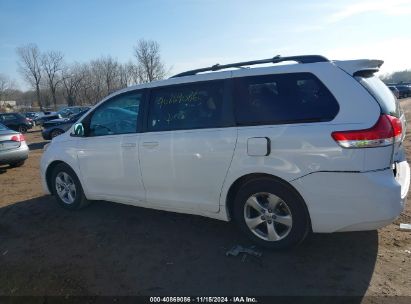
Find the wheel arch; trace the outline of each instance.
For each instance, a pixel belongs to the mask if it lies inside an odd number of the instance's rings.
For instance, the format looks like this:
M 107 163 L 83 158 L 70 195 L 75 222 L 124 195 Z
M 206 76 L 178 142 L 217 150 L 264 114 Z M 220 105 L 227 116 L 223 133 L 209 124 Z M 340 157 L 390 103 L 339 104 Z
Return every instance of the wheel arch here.
M 258 179 L 270 179 L 283 185 L 288 188 L 301 198 L 301 199 L 304 204 L 305 211 L 308 217 L 310 229 L 312 230 L 312 226 L 311 219 L 307 204 L 302 196 L 299 192 L 295 187 L 285 180 L 277 176 L 271 174 L 263 173 L 249 173 L 237 178 L 231 185 L 227 193 L 225 202 L 225 206 L 228 219 L 230 220 L 232 216 L 233 208 L 235 201 L 235 197 L 239 189 L 248 182 Z
M 52 186 L 52 182 L 51 179 L 53 171 L 56 166 L 60 164 L 64 164 L 71 168 L 73 171 L 74 172 L 76 171 L 67 163 L 63 161 L 59 160 L 55 160 L 48 165 L 45 176 L 46 176 L 46 180 L 47 186 L 51 194 L 54 194 L 54 190 Z

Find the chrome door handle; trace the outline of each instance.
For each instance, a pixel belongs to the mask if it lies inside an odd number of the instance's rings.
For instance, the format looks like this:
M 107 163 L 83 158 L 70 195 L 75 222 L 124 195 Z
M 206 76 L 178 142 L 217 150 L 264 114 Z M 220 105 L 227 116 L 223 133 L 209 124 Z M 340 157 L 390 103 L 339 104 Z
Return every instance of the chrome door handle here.
M 141 144 L 145 147 L 149 148 L 153 148 L 159 145 L 159 142 L 144 142 Z
M 136 147 L 136 143 L 125 143 L 121 144 L 121 147 L 129 148 Z

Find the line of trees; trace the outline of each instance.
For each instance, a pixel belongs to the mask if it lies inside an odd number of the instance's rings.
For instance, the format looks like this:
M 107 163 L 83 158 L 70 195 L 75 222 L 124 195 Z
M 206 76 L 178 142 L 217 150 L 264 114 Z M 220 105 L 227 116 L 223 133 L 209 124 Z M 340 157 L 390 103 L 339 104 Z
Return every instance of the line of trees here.
M 381 76 L 381 79 L 386 83 L 411 83 L 411 70 L 405 70 L 403 71 L 397 71 L 392 73 L 386 74 Z
M 76 105 L 94 104 L 107 95 L 119 89 L 132 85 L 163 79 L 167 73 L 166 67 L 161 58 L 160 45 L 155 41 L 142 39 L 137 42 L 133 49 L 134 60 L 122 63 L 111 56 L 105 56 L 83 63 L 66 63 L 62 51 L 52 51 L 42 52 L 36 44 L 29 44 L 18 47 L 16 51 L 19 59 L 18 63 L 19 71 L 32 90 L 24 92 L 15 89 L 15 85 L 5 76 L 0 74 L 0 101 L 12 96 L 21 105 L 28 107 L 51 108 L 57 109 L 59 104 Z

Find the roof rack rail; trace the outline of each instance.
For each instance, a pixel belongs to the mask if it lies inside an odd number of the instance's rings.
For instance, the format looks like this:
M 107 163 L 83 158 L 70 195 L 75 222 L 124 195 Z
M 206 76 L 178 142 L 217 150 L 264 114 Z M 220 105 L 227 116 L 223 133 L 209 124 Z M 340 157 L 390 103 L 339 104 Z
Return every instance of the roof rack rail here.
M 259 64 L 272 63 L 277 63 L 287 61 L 295 61 L 299 63 L 309 63 L 324 62 L 328 62 L 328 59 L 320 55 L 307 55 L 295 56 L 281 57 L 280 55 L 274 56 L 276 57 L 266 59 L 250 61 L 233 63 L 224 65 L 216 64 L 210 67 L 202 68 L 188 71 L 177 74 L 171 77 L 172 78 L 187 76 L 194 75 L 203 72 L 212 71 L 216 71 L 229 68 L 241 68 L 244 66 L 255 65 Z

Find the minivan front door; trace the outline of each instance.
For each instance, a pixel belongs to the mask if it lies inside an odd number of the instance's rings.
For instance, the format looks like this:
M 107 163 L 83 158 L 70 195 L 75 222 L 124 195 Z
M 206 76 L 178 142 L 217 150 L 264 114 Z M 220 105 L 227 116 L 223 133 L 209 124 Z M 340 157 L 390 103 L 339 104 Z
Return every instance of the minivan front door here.
M 81 176 L 87 194 L 93 199 L 104 199 L 123 202 L 132 204 L 136 202 L 145 200 L 145 192 L 142 182 L 139 164 L 138 146 L 140 138 L 138 127 L 140 104 L 143 98 L 143 93 L 137 91 L 116 96 L 103 103 L 85 119 L 86 136 L 78 138 L 77 153 Z

